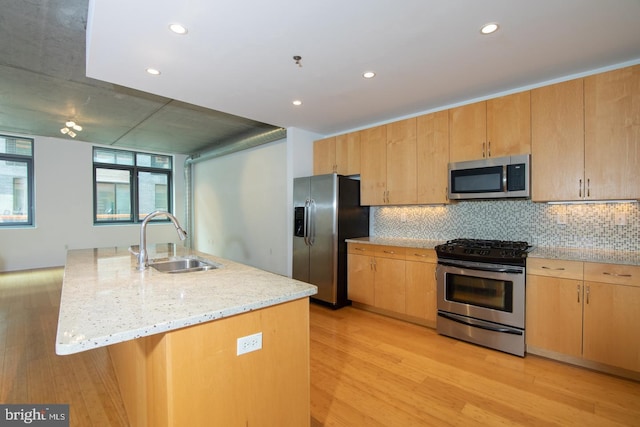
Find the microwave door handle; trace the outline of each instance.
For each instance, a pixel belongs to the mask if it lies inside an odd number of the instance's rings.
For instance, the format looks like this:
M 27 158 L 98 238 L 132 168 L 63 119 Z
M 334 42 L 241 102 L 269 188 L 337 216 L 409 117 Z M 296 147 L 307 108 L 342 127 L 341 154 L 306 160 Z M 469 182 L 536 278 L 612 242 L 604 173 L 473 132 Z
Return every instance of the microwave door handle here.
M 507 165 L 503 165 L 502 184 L 503 188 L 503 192 L 507 193 L 507 174 L 508 168 L 507 170 Z

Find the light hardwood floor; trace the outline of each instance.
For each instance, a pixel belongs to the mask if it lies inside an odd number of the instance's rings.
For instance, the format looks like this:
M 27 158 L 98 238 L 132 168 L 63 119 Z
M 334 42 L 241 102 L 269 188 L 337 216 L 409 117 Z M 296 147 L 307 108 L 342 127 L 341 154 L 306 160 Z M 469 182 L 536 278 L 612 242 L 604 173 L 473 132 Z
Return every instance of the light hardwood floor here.
M 311 426 L 422 426 L 457 425 L 598 426 L 615 425 L 640 426 L 640 383 L 607 375 L 533 356 L 522 359 L 440 336 L 430 329 L 398 321 L 349 307 L 335 311 L 311 304 Z M 70 403 L 71 426 L 128 426 L 109 356 L 104 348 L 67 356 L 56 356 L 54 350 L 62 269 L 45 269 L 28 272 L 0 273 L 0 403 Z

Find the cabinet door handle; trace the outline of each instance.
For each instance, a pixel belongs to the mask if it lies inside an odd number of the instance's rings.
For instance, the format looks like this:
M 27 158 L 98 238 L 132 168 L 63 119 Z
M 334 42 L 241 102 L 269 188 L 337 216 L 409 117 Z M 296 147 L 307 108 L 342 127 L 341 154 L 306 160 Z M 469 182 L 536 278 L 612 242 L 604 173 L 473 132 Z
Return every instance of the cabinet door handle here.
M 590 286 L 586 286 L 586 303 L 589 304 L 590 300 Z
M 629 278 L 633 276 L 630 274 L 619 274 L 615 273 L 603 272 L 602 274 L 604 275 L 618 277 L 622 277 Z
M 483 142 L 482 145 L 482 157 L 485 158 L 486 156 L 486 142 Z
M 541 269 L 543 269 L 557 271 L 564 271 L 565 269 L 564 267 L 554 268 L 545 266 L 541 266 Z
M 586 196 L 589 197 L 590 197 L 590 179 L 587 179 L 587 183 Z
M 582 286 L 578 285 L 577 286 L 577 302 L 580 303 L 580 287 Z
M 492 142 L 488 141 L 487 146 L 487 157 L 491 157 L 491 143 Z
M 579 179 L 579 198 L 582 198 L 582 179 Z
M 374 272 L 377 272 L 377 264 L 375 259 L 376 258 L 372 259 L 373 267 Z

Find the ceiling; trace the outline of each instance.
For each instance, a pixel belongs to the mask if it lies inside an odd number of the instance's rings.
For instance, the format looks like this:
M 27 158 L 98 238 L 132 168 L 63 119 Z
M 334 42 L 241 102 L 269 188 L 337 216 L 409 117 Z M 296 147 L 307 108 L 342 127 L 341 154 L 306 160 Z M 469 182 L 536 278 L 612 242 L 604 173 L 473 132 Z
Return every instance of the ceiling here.
M 3 0 L 0 15 L 0 134 L 16 134 L 46 136 L 72 139 L 60 133 L 65 121 L 73 119 L 84 128 L 74 139 L 122 148 L 169 153 L 189 154 L 214 150 L 228 150 L 227 146 L 238 141 L 269 142 L 258 136 L 277 134 L 273 126 L 177 100 L 86 77 L 85 72 L 85 55 L 88 0 Z
M 118 146 L 178 153 L 194 153 L 212 145 L 292 126 L 327 136 L 504 92 L 602 68 L 640 62 L 640 0 L 537 0 L 465 0 L 337 1 L 307 2 L 295 0 L 240 2 L 205 0 L 91 0 L 87 9 L 87 0 L 4 0 L 0 23 L 0 131 L 62 137 L 58 130 L 66 119 L 74 118 L 85 128 L 76 139 Z M 478 28 L 488 22 L 499 22 L 499 32 L 486 36 L 481 35 Z M 167 26 L 176 21 L 188 27 L 187 35 L 171 34 Z M 362 79 L 363 71 L 376 71 L 374 79 Z M 144 71 L 150 66 L 162 72 L 154 77 Z M 298 107 L 291 104 L 295 98 L 304 102 Z M 292 58 L 301 55 L 299 67 Z

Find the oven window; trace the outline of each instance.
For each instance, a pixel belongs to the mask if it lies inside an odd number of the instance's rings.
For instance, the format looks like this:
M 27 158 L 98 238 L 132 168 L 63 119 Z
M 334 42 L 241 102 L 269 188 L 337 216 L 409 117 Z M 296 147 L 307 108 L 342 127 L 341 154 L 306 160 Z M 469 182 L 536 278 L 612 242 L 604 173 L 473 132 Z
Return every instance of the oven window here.
M 513 281 L 500 280 L 462 275 L 454 274 L 446 274 L 446 299 L 450 301 L 498 310 L 508 312 L 513 312 Z

